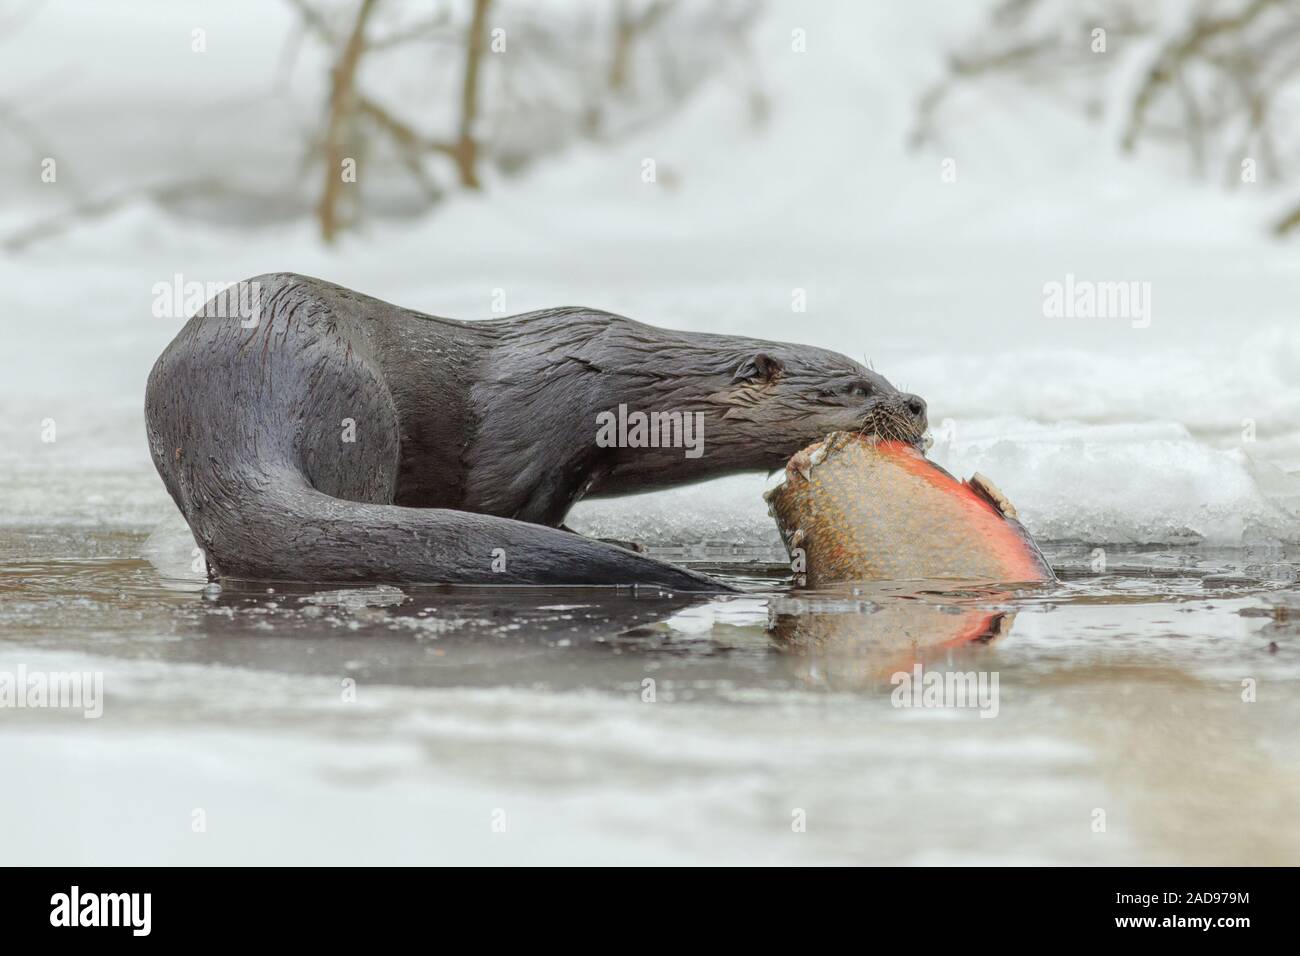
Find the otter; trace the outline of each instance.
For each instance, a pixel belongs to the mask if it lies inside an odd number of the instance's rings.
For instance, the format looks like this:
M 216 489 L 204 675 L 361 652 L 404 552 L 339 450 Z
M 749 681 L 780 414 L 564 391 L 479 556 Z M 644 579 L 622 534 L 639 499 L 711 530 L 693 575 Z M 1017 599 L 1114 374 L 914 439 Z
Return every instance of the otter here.
M 565 529 L 565 515 L 581 498 L 649 491 L 734 473 L 779 469 L 794 452 L 834 430 L 861 431 L 903 441 L 920 441 L 926 427 L 925 403 L 844 355 L 818 348 L 723 335 L 664 330 L 596 309 L 565 307 L 486 321 L 457 321 L 408 310 L 319 279 L 288 273 L 257 276 L 214 297 L 185 325 L 157 360 L 148 379 L 145 408 L 151 459 L 205 554 L 211 578 L 258 581 L 561 585 L 652 585 L 693 592 L 734 590 L 712 577 Z M 696 453 L 664 440 L 630 448 L 596 440 L 601 421 L 628 411 L 690 415 L 703 429 Z

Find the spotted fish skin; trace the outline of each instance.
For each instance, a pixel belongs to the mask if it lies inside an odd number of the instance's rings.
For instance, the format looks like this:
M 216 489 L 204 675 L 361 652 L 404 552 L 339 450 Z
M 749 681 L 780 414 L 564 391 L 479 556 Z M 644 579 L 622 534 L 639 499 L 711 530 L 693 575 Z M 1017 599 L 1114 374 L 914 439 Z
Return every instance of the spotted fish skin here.
M 836 582 L 926 579 L 989 583 L 1051 582 L 1056 580 L 1048 563 L 1007 500 L 988 480 L 977 474 L 969 481 L 958 481 L 909 444 L 839 431 L 797 453 L 787 464 L 784 482 L 765 495 L 799 578 L 802 564 L 803 583 L 812 588 Z

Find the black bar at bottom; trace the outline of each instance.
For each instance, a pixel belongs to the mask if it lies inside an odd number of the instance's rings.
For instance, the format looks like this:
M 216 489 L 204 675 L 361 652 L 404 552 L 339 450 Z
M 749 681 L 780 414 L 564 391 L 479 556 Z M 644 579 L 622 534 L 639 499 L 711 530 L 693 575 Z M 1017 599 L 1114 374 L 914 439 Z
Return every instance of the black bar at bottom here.
M 416 869 L 181 869 L 48 868 L 9 871 L 10 885 L 0 896 L 0 920 L 8 943 L 40 936 L 43 942 L 75 934 L 80 942 L 119 939 L 197 939 L 203 942 L 345 940 L 431 932 L 435 923 L 479 922 L 495 944 L 514 927 L 531 938 L 561 932 L 576 939 L 620 925 L 657 935 L 695 913 L 727 934 L 733 944 L 738 936 L 771 932 L 773 917 L 793 931 L 805 920 L 886 935 L 905 927 L 962 932 L 981 926 L 1013 937 L 1018 930 L 1056 929 L 1066 941 L 1099 936 L 1183 940 L 1194 934 L 1229 943 L 1245 931 L 1286 928 L 1292 914 L 1296 871 L 1284 869 L 891 869 L 782 875 L 733 871 L 723 876 L 687 872 L 585 877 L 579 870 L 539 881 L 528 873 L 513 887 L 513 874 L 450 873 Z M 834 894 L 819 892 L 835 882 Z

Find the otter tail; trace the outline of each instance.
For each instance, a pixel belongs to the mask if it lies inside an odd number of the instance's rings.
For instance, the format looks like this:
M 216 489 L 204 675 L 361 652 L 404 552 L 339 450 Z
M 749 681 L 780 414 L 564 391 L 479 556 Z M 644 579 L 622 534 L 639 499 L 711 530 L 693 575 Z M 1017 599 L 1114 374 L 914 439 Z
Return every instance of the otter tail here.
M 190 522 L 215 574 L 235 579 L 316 582 L 384 582 L 422 584 L 513 585 L 647 585 L 682 591 L 735 591 L 733 587 L 708 576 L 578 534 L 506 518 L 445 509 L 425 509 L 344 500 L 321 493 L 294 474 L 262 475 L 257 487 L 245 486 L 245 493 L 225 498 L 221 535 L 207 536 L 203 517 Z

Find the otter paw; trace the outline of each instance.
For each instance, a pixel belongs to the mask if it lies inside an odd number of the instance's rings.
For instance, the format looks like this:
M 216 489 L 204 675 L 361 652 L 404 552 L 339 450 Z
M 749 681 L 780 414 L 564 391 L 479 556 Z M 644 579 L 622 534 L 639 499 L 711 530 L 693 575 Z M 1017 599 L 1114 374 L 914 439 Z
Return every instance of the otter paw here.
M 646 548 L 641 544 L 637 542 L 617 539 L 601 538 L 599 540 L 605 543 L 613 545 L 638 553 L 646 553 Z

